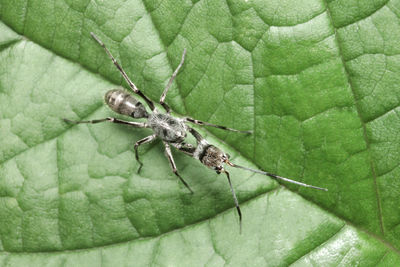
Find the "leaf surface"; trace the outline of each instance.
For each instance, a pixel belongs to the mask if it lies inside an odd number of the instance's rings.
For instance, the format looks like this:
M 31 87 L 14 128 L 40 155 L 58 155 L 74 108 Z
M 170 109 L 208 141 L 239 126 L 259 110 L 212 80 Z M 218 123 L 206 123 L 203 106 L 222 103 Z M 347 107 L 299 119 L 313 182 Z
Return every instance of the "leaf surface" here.
M 102 1 L 32 1 L 0 1 L 0 264 L 13 266 L 32 265 L 165 265 L 182 266 L 259 265 L 280 266 L 339 265 L 386 266 L 399 264 L 400 233 L 398 229 L 399 215 L 399 137 L 400 120 L 397 111 L 399 106 L 400 32 L 399 19 L 400 1 L 241 1 Z M 158 100 L 184 49 L 188 51 L 185 63 L 166 99 L 176 113 L 243 130 L 253 130 L 251 137 L 209 128 L 202 131 L 209 141 L 232 155 L 232 162 L 265 170 L 310 184 L 328 188 L 330 192 L 320 192 L 288 184 L 281 185 L 263 176 L 231 169 L 232 180 L 243 211 L 243 234 L 239 235 L 238 220 L 227 181 L 193 159 L 176 152 L 174 156 L 181 174 L 194 190 L 194 195 L 189 194 L 172 173 L 159 142 L 140 148 L 144 166 L 139 175 L 132 144 L 152 132 L 108 123 L 92 125 L 67 125 L 60 118 L 92 119 L 116 116 L 103 104 L 103 94 L 110 89 L 126 85 L 106 54 L 90 36 L 94 31 L 117 58 L 136 85 L 154 101 Z

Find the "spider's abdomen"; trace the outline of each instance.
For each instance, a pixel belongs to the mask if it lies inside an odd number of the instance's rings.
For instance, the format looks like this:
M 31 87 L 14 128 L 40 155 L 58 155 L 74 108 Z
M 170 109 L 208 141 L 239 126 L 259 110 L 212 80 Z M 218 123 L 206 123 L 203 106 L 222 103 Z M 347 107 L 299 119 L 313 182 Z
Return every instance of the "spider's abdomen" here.
M 178 118 L 172 117 L 171 115 L 158 113 L 151 113 L 148 119 L 149 126 L 153 129 L 154 133 L 163 140 L 167 142 L 176 143 L 182 143 L 186 136 L 186 126 L 182 120 Z
M 128 93 L 123 90 L 119 89 L 109 90 L 105 95 L 105 103 L 114 111 L 120 114 L 130 116 L 134 118 L 147 118 L 148 114 L 143 104 Z

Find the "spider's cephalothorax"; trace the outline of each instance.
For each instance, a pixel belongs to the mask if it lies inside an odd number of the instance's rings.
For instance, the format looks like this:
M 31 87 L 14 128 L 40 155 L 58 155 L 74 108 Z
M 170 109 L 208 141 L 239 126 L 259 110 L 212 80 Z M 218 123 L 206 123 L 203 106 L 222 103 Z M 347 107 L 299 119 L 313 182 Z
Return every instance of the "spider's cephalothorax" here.
M 153 129 L 154 133 L 163 140 L 167 142 L 175 143 L 179 143 L 183 142 L 187 135 L 187 127 L 182 119 L 174 117 L 169 114 L 165 114 L 154 112 L 149 116 L 148 121 L 149 126 Z
M 92 37 L 102 46 L 133 92 L 143 98 L 151 111 L 149 113 L 141 102 L 128 93 L 121 89 L 116 89 L 108 91 L 105 95 L 105 102 L 111 109 L 117 113 L 135 118 L 142 118 L 147 121 L 141 122 L 128 121 L 110 117 L 101 119 L 85 121 L 77 121 L 66 119 L 64 121 L 75 124 L 82 123 L 98 123 L 106 121 L 128 125 L 138 128 L 152 128 L 153 134 L 142 139 L 136 142 L 134 146 L 136 160 L 139 164 L 138 173 L 143 165 L 139 158 L 138 151 L 138 147 L 143 144 L 148 143 L 158 138 L 162 139 L 165 149 L 165 151 L 173 172 L 188 189 L 193 193 L 192 189 L 188 185 L 178 172 L 171 151 L 170 144 L 180 151 L 196 159 L 200 160 L 202 164 L 216 171 L 218 174 L 225 173 L 228 179 L 231 190 L 239 216 L 241 226 L 241 213 L 237 198 L 232 186 L 229 174 L 224 168 L 223 164 L 259 173 L 300 185 L 325 190 L 325 189 L 308 185 L 269 173 L 236 165 L 230 162 L 228 155 L 215 146 L 211 145 L 195 130 L 186 124 L 188 122 L 204 126 L 209 126 L 236 132 L 252 133 L 248 131 L 241 131 L 226 127 L 217 125 L 187 117 L 179 118 L 175 117 L 170 114 L 170 107 L 164 102 L 168 91 L 179 70 L 183 64 L 186 52 L 185 48 L 180 63 L 172 75 L 160 98 L 159 102 L 167 113 L 160 113 L 155 107 L 154 102 L 141 92 L 129 78 L 126 73 L 100 39 L 91 32 Z M 184 142 L 188 131 L 194 136 L 197 142 L 197 147 Z

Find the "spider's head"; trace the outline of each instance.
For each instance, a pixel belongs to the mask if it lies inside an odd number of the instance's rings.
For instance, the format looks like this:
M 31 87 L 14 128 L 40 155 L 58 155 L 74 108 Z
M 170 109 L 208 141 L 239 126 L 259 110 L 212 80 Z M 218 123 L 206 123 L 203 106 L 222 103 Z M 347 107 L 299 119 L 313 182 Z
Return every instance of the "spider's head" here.
M 223 166 L 224 163 L 228 163 L 229 158 L 229 154 L 225 153 L 221 150 L 213 145 L 210 145 L 204 149 L 203 153 L 200 158 L 200 161 L 206 166 L 214 170 L 219 174 L 222 172 L 226 172 Z

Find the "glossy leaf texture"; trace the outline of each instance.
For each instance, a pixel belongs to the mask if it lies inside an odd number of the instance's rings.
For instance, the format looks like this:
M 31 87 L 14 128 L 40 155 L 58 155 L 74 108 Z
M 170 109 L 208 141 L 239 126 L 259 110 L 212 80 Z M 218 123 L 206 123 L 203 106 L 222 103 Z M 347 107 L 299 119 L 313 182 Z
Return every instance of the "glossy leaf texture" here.
M 163 266 L 311 266 L 395 266 L 400 264 L 400 205 L 399 101 L 400 63 L 400 0 L 343 0 L 193 1 L 93 1 L 81 0 L 47 1 L 0 1 L 0 265 L 9 266 L 79 265 L 84 266 L 144 266 L 148 265 Z M 137 86 L 154 101 L 158 100 L 184 49 L 188 51 L 185 63 L 166 99 L 177 115 L 187 115 L 210 122 L 253 132 L 250 136 L 209 128 L 201 130 L 208 140 L 232 155 L 232 162 L 268 171 L 306 183 L 328 188 L 326 193 L 285 183 L 280 184 L 264 176 L 233 169 L 230 174 L 243 211 L 243 233 L 239 234 L 238 219 L 226 178 L 204 167 L 197 161 L 175 151 L 174 155 L 180 172 L 195 191 L 192 196 L 172 173 L 159 142 L 140 148 L 144 166 L 140 175 L 133 151 L 134 142 L 148 135 L 151 131 L 106 123 L 93 125 L 68 125 L 60 118 L 93 119 L 115 116 L 103 103 L 104 93 L 111 88 L 128 87 L 104 51 L 89 35 L 95 32 L 121 63 Z

